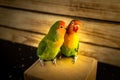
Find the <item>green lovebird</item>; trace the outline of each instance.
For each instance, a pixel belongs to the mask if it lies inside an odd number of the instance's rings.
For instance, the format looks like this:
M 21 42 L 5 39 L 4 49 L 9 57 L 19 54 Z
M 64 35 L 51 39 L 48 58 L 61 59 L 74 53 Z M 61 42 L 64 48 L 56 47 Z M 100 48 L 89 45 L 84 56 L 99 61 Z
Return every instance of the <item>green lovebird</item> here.
M 62 45 L 64 41 L 64 36 L 66 32 L 65 23 L 64 21 L 60 20 L 58 21 L 57 21 L 53 24 L 48 33 L 48 34 L 45 35 L 45 36 L 40 42 L 37 49 L 37 55 L 39 58 L 40 62 L 42 66 L 44 65 L 44 61 L 52 60 L 55 65 L 56 63 L 56 57 L 58 54 L 60 50 L 60 48 Z
M 61 48 L 61 54 L 62 54 L 67 57 L 73 57 L 73 63 L 75 63 L 77 59 L 77 56 L 79 48 L 79 38 L 78 34 L 80 33 L 78 33 L 81 26 L 81 22 L 78 20 L 72 20 L 68 26 L 66 32 L 65 36 L 64 37 L 64 42 Z

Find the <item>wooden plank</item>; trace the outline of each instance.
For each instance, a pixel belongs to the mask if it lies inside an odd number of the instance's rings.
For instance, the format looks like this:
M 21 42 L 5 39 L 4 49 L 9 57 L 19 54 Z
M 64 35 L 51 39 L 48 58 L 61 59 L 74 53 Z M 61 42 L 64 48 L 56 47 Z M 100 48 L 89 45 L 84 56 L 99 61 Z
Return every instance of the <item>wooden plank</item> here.
M 92 45 L 81 43 L 80 44 L 80 48 L 79 53 L 85 56 L 93 57 L 94 58 L 101 62 L 110 64 L 115 65 L 120 67 L 120 50 L 113 49 L 102 47 Z
M 80 54 L 91 57 L 96 58 L 98 61 L 114 65 L 119 66 L 120 66 L 120 50 L 113 49 L 109 48 L 101 47 L 93 45 L 82 43 L 80 43 L 80 47 L 79 54 Z M 37 34 L 28 32 L 21 31 L 7 28 L 0 27 L 0 39 L 8 40 L 10 41 L 19 43 L 31 46 L 37 47 L 39 43 L 44 36 L 44 35 Z
M 79 55 L 78 54 L 78 59 L 76 63 L 74 64 L 72 64 L 71 59 L 72 58 L 62 58 L 61 60 L 57 60 L 57 64 L 56 65 L 52 64 L 53 63 L 49 61 L 45 62 L 47 64 L 44 66 L 40 66 L 40 64 L 39 60 L 38 60 L 24 72 L 24 79 L 27 80 L 68 80 L 66 79 L 71 80 L 96 80 L 97 64 L 97 60 L 96 60 L 92 58 L 87 57 Z M 91 76 L 92 75 L 94 76 Z
M 105 0 L 107 1 L 101 0 L 86 0 L 88 1 L 84 0 L 63 0 L 65 1 L 59 0 L 46 0 L 48 1 L 44 0 L 12 0 L 14 1 L 6 0 L 1 0 L 0 3 L 0 5 L 7 6 L 11 6 L 11 7 L 27 9 L 32 10 L 45 12 L 50 13 L 52 13 L 64 15 L 76 16 L 83 17 L 98 19 L 105 20 L 116 21 L 120 21 L 120 16 L 119 18 L 120 12 L 120 0 Z
M 44 36 L 42 35 L 40 35 L 32 33 L 21 31 L 12 29 L 4 28 L 0 27 L 0 39 L 8 40 L 12 42 L 15 42 L 28 45 L 36 47 L 35 46 L 37 47 L 37 45 L 39 42 Z
M 55 15 L 45 14 L 39 13 L 29 12 L 18 10 L 14 10 L 2 8 L 0 8 L 0 25 L 4 25 L 9 27 L 14 28 L 25 30 L 36 32 L 40 33 L 47 34 L 47 33 L 49 30 L 51 25 L 58 20 L 64 20 L 66 23 L 67 26 L 68 24 L 72 19 L 76 19 L 77 18 L 72 18 L 63 16 L 59 16 Z M 83 26 L 80 31 L 80 41 L 83 42 L 91 43 L 99 45 L 106 46 L 113 48 L 116 48 L 120 49 L 120 34 L 119 36 L 120 32 L 120 23 L 115 24 L 117 23 L 103 22 L 98 21 L 83 19 L 79 18 L 83 24 Z

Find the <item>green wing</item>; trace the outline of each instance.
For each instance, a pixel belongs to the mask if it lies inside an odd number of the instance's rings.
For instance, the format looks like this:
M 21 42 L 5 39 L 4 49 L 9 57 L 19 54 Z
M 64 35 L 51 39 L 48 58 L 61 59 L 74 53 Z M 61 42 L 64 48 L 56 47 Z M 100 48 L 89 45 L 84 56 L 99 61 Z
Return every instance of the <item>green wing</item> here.
M 47 45 L 45 44 L 47 44 L 45 40 L 45 37 L 39 44 L 37 51 L 37 54 L 38 56 L 42 55 L 42 54 L 44 51 Z
M 47 39 L 47 37 L 43 39 L 40 43 L 37 50 L 37 55 L 40 59 L 47 60 L 51 60 L 55 58 L 58 53 L 60 49 L 58 48 L 56 48 L 56 42 L 52 41 Z

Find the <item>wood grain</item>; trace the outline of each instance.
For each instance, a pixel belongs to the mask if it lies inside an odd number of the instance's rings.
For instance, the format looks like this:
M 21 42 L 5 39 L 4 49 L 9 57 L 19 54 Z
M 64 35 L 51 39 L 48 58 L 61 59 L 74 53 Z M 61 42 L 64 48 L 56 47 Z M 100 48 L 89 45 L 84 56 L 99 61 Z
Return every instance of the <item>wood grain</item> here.
M 84 0 L 46 0 L 48 1 L 44 0 L 20 0 L 22 1 L 18 0 L 11 0 L 13 1 L 7 0 L 1 0 L 0 3 L 1 6 L 9 6 L 17 8 L 27 9 L 31 10 L 44 12 L 49 13 L 64 15 L 76 16 L 90 18 L 105 20 L 113 21 L 117 21 L 119 22 L 120 20 L 120 16 L 119 18 L 120 12 L 120 0 L 105 0 L 107 1 L 101 0 L 86 0 L 88 1 Z
M 101 47 L 93 45 L 82 43 L 80 43 L 79 55 L 80 54 L 87 56 L 92 57 L 98 60 L 98 61 L 114 65 L 119 66 L 120 66 L 120 50 L 113 49 L 109 48 Z M 32 33 L 24 31 L 17 30 L 6 28 L 0 27 L 0 39 L 8 40 L 10 41 L 19 43 L 31 46 L 37 47 L 39 43 L 44 36 L 44 35 Z
M 46 14 L 31 12 L 24 11 L 18 10 L 8 9 L 4 8 L 0 8 L 0 25 L 8 26 L 9 27 L 23 30 L 30 31 L 34 33 L 36 33 L 47 34 L 49 30 L 53 23 L 57 21 L 58 20 L 64 20 L 66 23 L 67 26 L 69 23 L 72 19 L 76 19 L 77 18 L 72 18 L 63 16 L 54 15 Z M 108 22 L 100 21 L 91 20 L 78 18 L 79 19 L 80 19 L 83 24 L 79 33 L 80 39 L 81 42 L 85 42 L 93 44 L 100 46 L 101 46 L 105 47 L 104 46 L 117 49 L 120 49 L 120 34 L 119 36 L 120 32 L 120 23 L 112 23 Z
M 28 45 L 31 46 L 37 47 L 39 42 L 44 36 L 42 35 L 40 35 L 32 33 L 21 31 L 12 29 L 4 28 L 0 27 L 0 39 L 8 40 L 12 42 L 15 42 Z

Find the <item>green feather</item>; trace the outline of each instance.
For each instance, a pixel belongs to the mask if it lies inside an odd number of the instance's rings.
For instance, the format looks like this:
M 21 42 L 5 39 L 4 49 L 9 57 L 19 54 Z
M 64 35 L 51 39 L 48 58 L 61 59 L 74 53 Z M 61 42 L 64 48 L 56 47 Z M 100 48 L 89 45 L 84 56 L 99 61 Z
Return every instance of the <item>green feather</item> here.
M 66 56 L 68 57 L 73 56 L 77 56 L 79 48 L 79 43 L 78 41 L 78 46 L 75 48 L 68 48 L 63 45 L 61 48 L 61 53 Z
M 57 41 L 59 38 L 58 34 L 57 33 L 57 28 L 60 26 L 57 26 L 61 24 L 60 23 L 58 20 L 55 24 L 53 24 L 48 33 L 46 36 L 47 38 L 53 41 Z
M 59 27 L 60 21 L 58 21 L 54 24 L 53 24 L 48 33 L 41 41 L 38 46 L 37 51 L 37 55 L 40 59 L 45 60 L 50 60 L 54 59 L 60 50 L 59 46 L 57 49 L 56 44 L 56 43 L 59 38 L 58 34 L 57 33 L 57 28 Z

